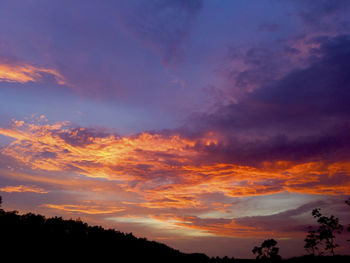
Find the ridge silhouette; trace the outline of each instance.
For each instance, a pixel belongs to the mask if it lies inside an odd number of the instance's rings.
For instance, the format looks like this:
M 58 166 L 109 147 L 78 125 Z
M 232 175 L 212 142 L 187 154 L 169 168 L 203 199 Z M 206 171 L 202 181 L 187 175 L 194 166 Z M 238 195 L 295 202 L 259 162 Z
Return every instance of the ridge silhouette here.
M 183 253 L 164 244 L 142 238 L 137 238 L 131 233 L 125 233 L 112 229 L 105 229 L 100 226 L 90 226 L 79 219 L 71 219 L 67 220 L 60 217 L 47 218 L 39 214 L 29 213 L 21 215 L 16 211 L 6 211 L 1 208 L 1 195 L 0 197 L 0 240 L 1 262 L 19 262 L 23 261 L 44 262 L 138 262 L 191 263 L 246 263 L 259 261 L 264 262 L 273 262 L 280 261 L 293 263 L 304 262 L 326 263 L 337 262 L 343 263 L 350 262 L 350 256 L 320 256 L 310 255 L 282 260 L 278 254 L 277 242 L 273 239 L 265 240 L 260 247 L 255 247 L 252 252 L 258 255 L 256 259 L 237 259 L 225 257 L 214 257 L 210 258 L 206 255 L 201 253 Z
M 76 220 L 71 219 L 66 220 L 61 217 L 55 217 L 47 218 L 39 214 L 29 213 L 21 215 L 16 211 L 5 211 L 0 208 L 0 230 L 1 244 L 0 249 L 2 256 L 11 259 L 7 262 L 16 262 L 22 260 L 34 260 L 34 262 L 50 262 L 54 261 L 67 262 L 75 261 L 78 262 L 91 261 L 100 262 L 171 262 L 198 262 L 202 263 L 217 262 L 233 262 L 233 259 L 226 258 L 209 258 L 206 254 L 197 253 L 187 254 L 174 249 L 166 245 L 153 241 L 149 241 L 145 238 L 137 238 L 131 233 L 128 234 L 111 229 L 105 229 L 100 226 L 90 226 L 78 219 Z

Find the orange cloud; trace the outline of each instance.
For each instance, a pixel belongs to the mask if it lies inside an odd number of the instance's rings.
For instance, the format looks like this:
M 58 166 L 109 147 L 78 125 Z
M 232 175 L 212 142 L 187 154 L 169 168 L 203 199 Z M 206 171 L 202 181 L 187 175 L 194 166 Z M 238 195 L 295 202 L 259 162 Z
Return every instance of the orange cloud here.
M 144 133 L 123 137 L 110 134 L 103 134 L 84 128 L 71 128 L 67 122 L 49 124 L 44 116 L 34 121 L 13 121 L 9 127 L 0 129 L 0 134 L 13 138 L 12 142 L 0 148 L 0 155 L 10 160 L 0 171 L 1 176 L 34 183 L 48 185 L 64 195 L 69 192 L 69 199 L 63 199 L 62 203 L 47 202 L 37 209 L 51 209 L 68 216 L 84 214 L 90 221 L 105 224 L 116 222 L 129 226 L 146 226 L 156 232 L 160 229 L 170 235 L 181 236 L 209 236 L 261 238 L 272 235 L 281 238 L 300 235 L 301 232 L 284 231 L 284 228 L 268 229 L 258 224 L 245 224 L 239 221 L 240 212 L 233 202 L 238 198 L 269 195 L 283 192 L 322 195 L 339 195 L 350 194 L 350 162 L 344 161 L 325 162 L 321 161 L 295 162 L 288 160 L 282 160 L 275 162 L 264 162 L 257 166 L 241 165 L 233 163 L 213 161 L 203 157 L 198 145 L 211 145 L 220 143 L 220 137 L 210 134 L 191 139 L 185 138 L 178 134 L 166 135 L 159 133 Z M 30 192 L 47 193 L 43 188 L 18 186 L 0 188 L 1 192 Z
M 53 76 L 58 84 L 63 85 L 66 83 L 63 77 L 59 72 L 54 69 L 41 67 L 36 67 L 26 63 L 16 64 L 10 63 L 6 60 L 0 59 L 0 82 L 15 82 L 19 83 L 34 82 L 40 81 L 43 77 L 45 73 Z
M 49 193 L 43 189 L 43 188 L 32 186 L 17 185 L 19 186 L 7 186 L 0 188 L 0 191 L 10 193 L 18 192 L 19 193 L 25 192 L 29 192 L 41 194 L 44 194 Z
M 237 223 L 231 219 L 225 219 L 219 218 L 207 219 L 199 218 L 195 216 L 178 216 L 170 214 L 164 214 L 162 215 L 150 216 L 155 220 L 157 220 L 166 224 L 173 225 L 174 228 L 186 229 L 186 231 L 199 232 L 201 236 L 210 236 L 233 237 L 243 237 L 247 238 L 260 237 L 264 237 L 268 236 L 272 234 L 276 237 L 283 237 L 287 235 L 286 233 L 271 233 L 271 231 L 266 231 L 258 227 L 246 226 Z
M 96 215 L 101 214 L 111 214 L 123 211 L 125 210 L 124 208 L 112 206 L 100 205 L 100 206 L 92 204 L 80 205 L 64 204 L 60 205 L 52 204 L 46 204 L 43 206 L 50 208 L 59 210 L 67 212 L 76 212 L 86 214 Z
M 67 122 L 51 124 L 46 122 L 30 123 L 14 121 L 12 126 L 8 128 L 0 128 L 0 134 L 11 137 L 15 140 L 1 150 L 0 154 L 10 157 L 34 171 L 43 171 L 57 173 L 70 173 L 94 179 L 99 178 L 107 181 L 97 187 L 89 186 L 91 191 L 102 192 L 106 190 L 113 192 L 108 186 L 108 181 L 118 182 L 118 186 L 122 191 L 137 194 L 142 201 L 137 202 L 137 206 L 149 209 L 176 208 L 214 209 L 223 210 L 223 204 L 216 206 L 200 199 L 201 195 L 213 193 L 220 193 L 228 197 L 238 197 L 273 194 L 286 191 L 294 193 L 337 195 L 350 194 L 350 163 L 345 161 L 330 163 L 320 161 L 300 163 L 284 160 L 271 163 L 266 162 L 257 167 L 227 163 L 220 163 L 202 158 L 202 153 L 198 150 L 197 145 L 217 144 L 220 139 L 212 134 L 193 139 L 187 139 L 177 134 L 167 135 L 146 133 L 125 137 L 119 137 L 112 134 L 100 136 L 88 129 L 80 128 L 70 129 Z M 79 188 L 79 179 L 74 179 L 74 186 Z M 41 176 L 38 180 L 45 181 Z M 35 180 L 35 175 L 30 176 Z

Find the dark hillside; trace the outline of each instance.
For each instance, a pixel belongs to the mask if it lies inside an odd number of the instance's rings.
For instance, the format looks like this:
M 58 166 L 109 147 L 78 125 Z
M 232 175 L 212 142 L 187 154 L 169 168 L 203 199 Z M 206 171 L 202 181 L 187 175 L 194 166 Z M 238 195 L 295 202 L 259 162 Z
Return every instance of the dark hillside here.
M 137 238 L 131 234 L 127 234 L 117 231 L 96 226 L 90 226 L 78 220 L 65 220 L 59 217 L 45 218 L 44 216 L 31 213 L 20 215 L 16 212 L 7 212 L 0 209 L 0 222 L 1 250 L 3 255 L 8 255 L 14 259 L 31 259 L 50 262 L 52 260 L 61 260 L 65 262 L 72 260 L 76 260 L 81 263 L 84 260 L 100 262 L 143 262 L 212 262 L 205 254 L 188 254 L 182 253 L 163 244 L 142 238 Z
M 177 262 L 182 263 L 246 263 L 259 261 L 264 262 L 271 262 L 268 260 L 264 260 L 219 258 L 210 258 L 204 254 L 197 253 L 189 254 L 183 253 L 158 242 L 150 241 L 144 238 L 137 238 L 131 234 L 124 233 L 111 229 L 105 229 L 99 226 L 91 226 L 79 220 L 65 220 L 60 217 L 47 218 L 41 215 L 30 213 L 21 215 L 14 211 L 5 211 L 0 208 L 0 230 L 1 244 L 0 249 L 2 257 L 11 259 L 2 262 L 17 262 L 21 261 L 26 262 L 94 262 L 156 262 L 173 263 Z M 283 260 L 283 262 L 294 263 L 302 263 L 306 262 L 317 263 L 350 262 L 350 256 L 334 256 L 322 257 L 305 256 Z M 276 262 L 281 260 L 271 261 Z

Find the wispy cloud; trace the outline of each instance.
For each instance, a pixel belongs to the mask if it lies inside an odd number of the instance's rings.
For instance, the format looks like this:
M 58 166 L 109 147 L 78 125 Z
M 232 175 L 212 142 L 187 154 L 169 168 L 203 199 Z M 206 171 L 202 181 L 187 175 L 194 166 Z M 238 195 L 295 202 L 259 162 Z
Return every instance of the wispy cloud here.
M 281 155 L 281 160 L 276 157 L 274 161 L 260 160 L 258 165 L 241 164 L 235 163 L 235 159 L 224 158 L 220 161 L 215 158 L 215 152 L 210 155 L 210 149 L 221 144 L 221 139 L 211 134 L 189 139 L 179 134 L 145 133 L 124 137 L 111 134 L 106 134 L 83 128 L 70 128 L 66 122 L 53 124 L 45 123 L 24 123 L 16 121 L 13 125 L 7 128 L 0 128 L 0 134 L 11 137 L 15 140 L 0 150 L 1 155 L 8 157 L 32 171 L 31 179 L 35 181 L 35 173 L 49 172 L 75 176 L 72 182 L 76 190 L 86 185 L 86 180 L 75 177 L 81 175 L 86 178 L 106 180 L 93 187 L 93 183 L 89 187 L 90 191 L 101 192 L 106 191 L 114 192 L 109 182 L 118 182 L 118 189 L 127 192 L 137 194 L 139 199 L 134 205 L 148 209 L 178 208 L 205 209 L 222 210 L 224 207 L 209 203 L 199 197 L 204 194 L 221 193 L 227 197 L 263 196 L 282 192 L 335 195 L 350 194 L 350 166 L 347 159 L 337 160 L 316 160 L 310 162 L 309 158 L 295 160 L 287 155 Z M 52 183 L 53 178 L 42 176 L 36 178 L 42 182 Z
M 18 185 L 16 186 L 5 186 L 1 188 L 0 189 L 1 192 L 14 193 L 30 192 L 34 193 L 43 194 L 45 194 L 49 192 L 40 187 L 32 186 Z
M 125 208 L 113 206 L 108 206 L 108 205 L 104 203 L 99 205 L 89 202 L 85 202 L 84 204 L 75 204 L 77 205 L 71 204 L 44 204 L 44 206 L 49 208 L 63 211 L 68 212 L 87 214 L 97 215 L 104 214 L 114 214 L 125 210 Z
M 56 82 L 61 85 L 66 85 L 65 80 L 63 76 L 56 70 L 51 68 L 40 67 L 34 66 L 24 62 L 18 63 L 19 62 L 14 63 L 4 59 L 0 59 L 0 82 L 13 82 L 18 83 L 35 82 L 42 81 L 45 75 L 49 75 L 53 76 Z

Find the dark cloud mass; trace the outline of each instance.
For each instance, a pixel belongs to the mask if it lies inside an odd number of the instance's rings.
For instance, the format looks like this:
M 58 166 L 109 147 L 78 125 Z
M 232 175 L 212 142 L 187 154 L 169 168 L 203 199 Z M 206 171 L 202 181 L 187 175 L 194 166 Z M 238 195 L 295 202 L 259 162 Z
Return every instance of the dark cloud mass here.
M 294 70 L 281 79 L 274 81 L 255 90 L 254 92 L 246 94 L 238 103 L 225 106 L 217 110 L 213 115 L 197 116 L 204 121 L 208 120 L 208 124 L 223 130 L 230 129 L 263 129 L 273 125 L 288 127 L 288 124 L 312 124 L 332 118 L 340 118 L 340 122 L 347 119 L 342 117 L 346 117 L 350 113 L 348 105 L 350 101 L 349 89 L 350 87 L 350 76 L 349 72 L 350 60 L 350 36 L 346 35 L 333 38 L 327 38 L 319 43 L 322 46 L 314 53 L 321 58 L 311 57 L 312 64 L 305 69 Z
M 322 159 L 326 160 L 337 159 L 349 159 L 349 151 L 350 139 L 349 135 L 350 99 L 350 35 L 343 35 L 332 38 L 329 37 L 318 39 L 319 48 L 313 51 L 313 56 L 309 58 L 311 64 L 306 68 L 293 70 L 288 74 L 280 79 L 261 86 L 252 92 L 246 94 L 239 102 L 217 108 L 217 112 L 210 114 L 199 114 L 192 117 L 190 126 L 202 132 L 206 130 L 213 130 L 223 135 L 222 144 L 205 146 L 206 152 L 218 158 L 225 158 L 233 162 L 245 163 L 250 162 L 260 162 L 268 159 L 275 160 L 307 161 Z M 257 139 L 256 134 L 260 134 L 261 138 Z M 248 134 L 255 134 L 252 138 Z
M 219 160 L 223 160 L 234 163 L 243 164 L 257 165 L 265 161 L 278 161 L 283 160 L 295 162 L 320 161 L 318 160 L 332 161 L 336 160 L 343 161 L 347 160 L 350 156 L 349 145 L 350 147 L 350 137 L 349 135 L 350 129 L 347 125 L 347 128 L 341 127 L 336 128 L 328 134 L 322 134 L 318 133 L 311 136 L 303 137 L 298 137 L 294 139 L 290 139 L 285 135 L 280 135 L 272 136 L 264 140 L 251 140 L 246 142 L 234 137 L 215 145 L 199 145 L 197 149 L 202 151 L 205 160 L 214 162 Z

